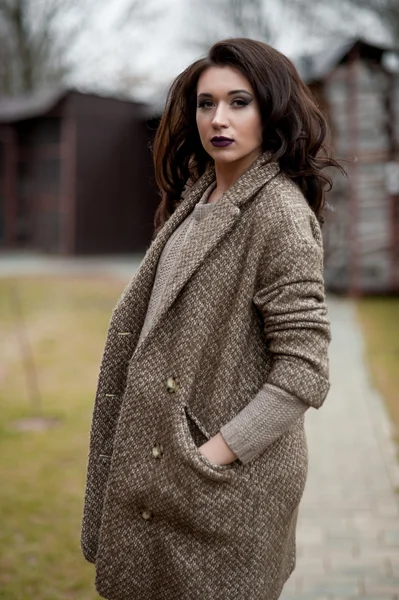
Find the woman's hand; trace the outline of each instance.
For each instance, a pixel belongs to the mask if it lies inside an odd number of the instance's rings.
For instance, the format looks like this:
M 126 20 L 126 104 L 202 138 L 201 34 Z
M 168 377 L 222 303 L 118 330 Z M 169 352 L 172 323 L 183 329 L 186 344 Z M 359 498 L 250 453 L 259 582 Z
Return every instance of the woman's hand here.
M 237 457 L 230 448 L 225 441 L 223 437 L 220 432 L 199 447 L 199 450 L 203 456 L 208 459 L 211 463 L 221 465 L 229 464 L 235 461 Z

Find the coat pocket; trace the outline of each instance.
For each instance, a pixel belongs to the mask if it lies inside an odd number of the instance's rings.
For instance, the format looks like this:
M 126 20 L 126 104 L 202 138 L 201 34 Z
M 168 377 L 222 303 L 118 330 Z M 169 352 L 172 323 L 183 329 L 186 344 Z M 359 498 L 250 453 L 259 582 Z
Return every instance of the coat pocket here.
M 187 405 L 183 405 L 183 409 L 182 420 L 185 440 L 186 440 L 188 449 L 191 455 L 195 458 L 197 463 L 206 467 L 209 472 L 209 468 L 215 473 L 225 474 L 231 476 L 240 468 L 241 463 L 238 459 L 230 464 L 222 465 L 210 462 L 200 451 L 199 447 L 212 437 L 211 436 L 195 416 Z
M 198 447 L 200 446 L 210 439 L 210 435 L 198 420 L 192 413 L 188 407 L 184 405 L 184 411 L 187 424 L 190 433 L 194 443 Z

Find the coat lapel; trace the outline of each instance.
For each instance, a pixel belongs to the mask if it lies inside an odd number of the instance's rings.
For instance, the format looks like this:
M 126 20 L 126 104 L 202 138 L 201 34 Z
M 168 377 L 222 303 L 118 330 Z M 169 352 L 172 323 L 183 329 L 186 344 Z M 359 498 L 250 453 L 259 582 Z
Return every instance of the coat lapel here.
M 161 229 L 149 247 L 138 269 L 120 297 L 113 313 L 110 325 L 130 332 L 132 340 L 138 340 L 145 318 L 155 278 L 159 259 L 167 241 L 173 233 L 193 209 L 201 197 L 202 193 L 214 179 L 214 172 L 210 168 L 185 194 L 183 200 Z M 147 339 L 147 335 L 143 342 Z
M 183 248 L 154 319 L 146 336 L 139 346 L 142 349 L 162 318 L 171 307 L 186 284 L 211 252 L 234 226 L 239 220 L 242 207 L 265 185 L 280 171 L 277 162 L 268 162 L 271 156 L 266 153 L 259 157 L 251 166 L 223 196 L 211 212 L 198 225 L 188 244 Z M 206 189 L 215 179 L 215 172 L 213 167 L 204 173 L 186 194 L 185 198 L 160 231 L 147 252 L 134 283 L 135 287 L 148 304 L 159 258 L 167 241 L 172 234 L 193 209 Z

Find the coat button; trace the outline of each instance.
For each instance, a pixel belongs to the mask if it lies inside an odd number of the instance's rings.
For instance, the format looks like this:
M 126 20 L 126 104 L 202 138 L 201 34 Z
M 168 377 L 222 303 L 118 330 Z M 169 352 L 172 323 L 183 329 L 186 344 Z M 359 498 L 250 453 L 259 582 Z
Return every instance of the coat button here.
M 141 515 L 144 520 L 150 520 L 153 518 L 153 514 L 151 510 L 147 509 L 143 509 L 141 512 Z
M 177 392 L 179 388 L 179 384 L 176 378 L 172 377 L 170 377 L 167 379 L 166 386 L 167 384 L 167 389 L 169 393 L 173 393 Z
M 163 454 L 163 447 L 161 444 L 157 443 L 155 443 L 152 448 L 152 454 L 154 458 L 161 458 Z

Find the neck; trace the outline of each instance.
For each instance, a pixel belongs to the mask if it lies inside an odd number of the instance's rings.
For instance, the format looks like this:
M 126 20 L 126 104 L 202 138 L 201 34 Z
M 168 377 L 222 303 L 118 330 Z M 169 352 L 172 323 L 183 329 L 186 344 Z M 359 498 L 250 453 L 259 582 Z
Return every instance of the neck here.
M 223 163 L 215 162 L 215 170 L 217 186 L 215 192 L 221 195 L 227 191 L 251 165 L 259 155 L 259 152 L 254 152 L 241 160 L 230 163 Z

